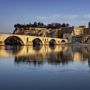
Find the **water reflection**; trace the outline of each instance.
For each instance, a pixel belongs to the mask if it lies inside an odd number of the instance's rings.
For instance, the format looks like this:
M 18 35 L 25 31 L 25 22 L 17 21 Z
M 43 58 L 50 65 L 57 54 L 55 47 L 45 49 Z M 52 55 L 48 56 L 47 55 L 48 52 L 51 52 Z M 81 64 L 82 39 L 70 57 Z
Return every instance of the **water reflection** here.
M 88 90 L 90 87 L 89 82 L 90 84 L 90 46 L 67 46 L 63 45 L 61 46 L 53 46 L 55 47 L 43 46 L 38 47 L 26 46 L 21 47 L 19 46 L 14 47 L 12 46 L 0 47 L 0 86 L 1 84 L 0 90 L 17 90 L 21 89 L 22 90 L 26 90 L 27 87 L 28 89 L 29 90 L 43 90 L 41 89 L 48 90 L 67 90 L 67 88 L 73 90 Z
M 63 46 L 53 46 L 55 47 L 43 46 L 36 47 L 28 46 L 22 46 L 24 47 L 16 46 L 12 47 L 10 46 L 0 47 L 0 57 L 10 57 L 14 56 L 15 58 L 15 63 L 19 64 L 20 63 L 32 63 L 36 65 L 39 64 L 43 64 L 44 62 L 48 62 L 50 64 L 67 64 L 71 62 L 86 62 L 84 61 L 88 60 L 88 64 L 90 65 L 90 46 L 67 46 L 61 45 Z

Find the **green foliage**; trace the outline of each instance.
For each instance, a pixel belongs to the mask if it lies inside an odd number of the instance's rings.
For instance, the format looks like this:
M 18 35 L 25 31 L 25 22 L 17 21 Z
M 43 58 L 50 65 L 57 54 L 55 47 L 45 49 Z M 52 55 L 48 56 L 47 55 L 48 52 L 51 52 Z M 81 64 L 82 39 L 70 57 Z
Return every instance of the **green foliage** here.
M 62 27 L 69 27 L 71 25 L 67 24 L 63 23 L 64 24 L 57 23 L 53 23 L 46 25 L 44 23 L 40 22 L 35 22 L 32 24 L 30 23 L 25 25 L 24 23 L 24 25 L 20 24 L 15 24 L 14 27 L 17 28 L 27 28 L 32 27 L 43 28 L 47 28 L 58 29 Z

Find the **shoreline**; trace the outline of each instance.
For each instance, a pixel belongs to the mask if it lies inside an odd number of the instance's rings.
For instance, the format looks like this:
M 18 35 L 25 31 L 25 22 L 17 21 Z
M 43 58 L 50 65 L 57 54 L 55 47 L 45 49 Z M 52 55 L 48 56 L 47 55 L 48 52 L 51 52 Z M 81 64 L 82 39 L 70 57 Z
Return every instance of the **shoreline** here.
M 90 43 L 71 43 L 67 44 L 63 44 L 63 45 L 74 46 L 78 45 L 79 46 L 90 46 Z

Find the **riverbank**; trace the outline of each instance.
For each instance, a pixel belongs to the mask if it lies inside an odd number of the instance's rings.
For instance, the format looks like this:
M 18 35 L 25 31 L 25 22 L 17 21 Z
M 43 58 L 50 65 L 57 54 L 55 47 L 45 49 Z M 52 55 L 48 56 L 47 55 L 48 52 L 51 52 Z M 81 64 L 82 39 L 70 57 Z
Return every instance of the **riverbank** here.
M 63 45 L 74 46 L 90 46 L 90 43 L 67 43 L 69 44 L 65 44 Z

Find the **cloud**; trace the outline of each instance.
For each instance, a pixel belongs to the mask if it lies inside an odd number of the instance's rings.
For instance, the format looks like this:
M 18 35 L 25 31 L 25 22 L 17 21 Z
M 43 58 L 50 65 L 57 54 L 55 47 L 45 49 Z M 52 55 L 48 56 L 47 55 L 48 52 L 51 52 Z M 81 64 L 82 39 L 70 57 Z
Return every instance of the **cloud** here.
M 41 16 L 36 16 L 35 19 L 38 20 L 42 21 L 55 20 L 61 20 L 59 19 L 67 20 L 71 20 L 75 19 L 79 17 L 79 15 L 71 15 L 59 14 L 54 14 L 56 15 L 47 16 L 49 17 Z
M 56 14 L 58 15 L 53 15 L 53 18 L 57 18 L 70 19 L 74 19 L 79 17 L 79 15 L 74 15 L 68 14 L 70 15 L 60 14 Z
M 48 20 L 48 17 L 40 16 L 36 16 L 35 19 L 38 20 L 44 20 L 44 21 Z
M 90 19 L 90 14 L 86 14 L 82 16 L 85 17 L 83 18 Z
M 65 15 L 64 17 L 68 19 L 75 19 L 79 17 L 79 15 Z
M 65 23 L 69 23 L 69 24 L 74 26 L 75 24 L 76 26 L 79 25 L 77 26 L 82 25 L 87 25 L 87 23 L 88 23 L 90 18 L 90 14 L 81 14 L 83 15 L 79 14 L 53 14 L 55 15 L 47 16 L 38 16 L 33 19 L 35 20 L 46 23 L 56 22 Z
M 56 19 L 62 18 L 63 15 L 61 14 L 54 14 L 56 15 L 52 15 L 51 18 Z

